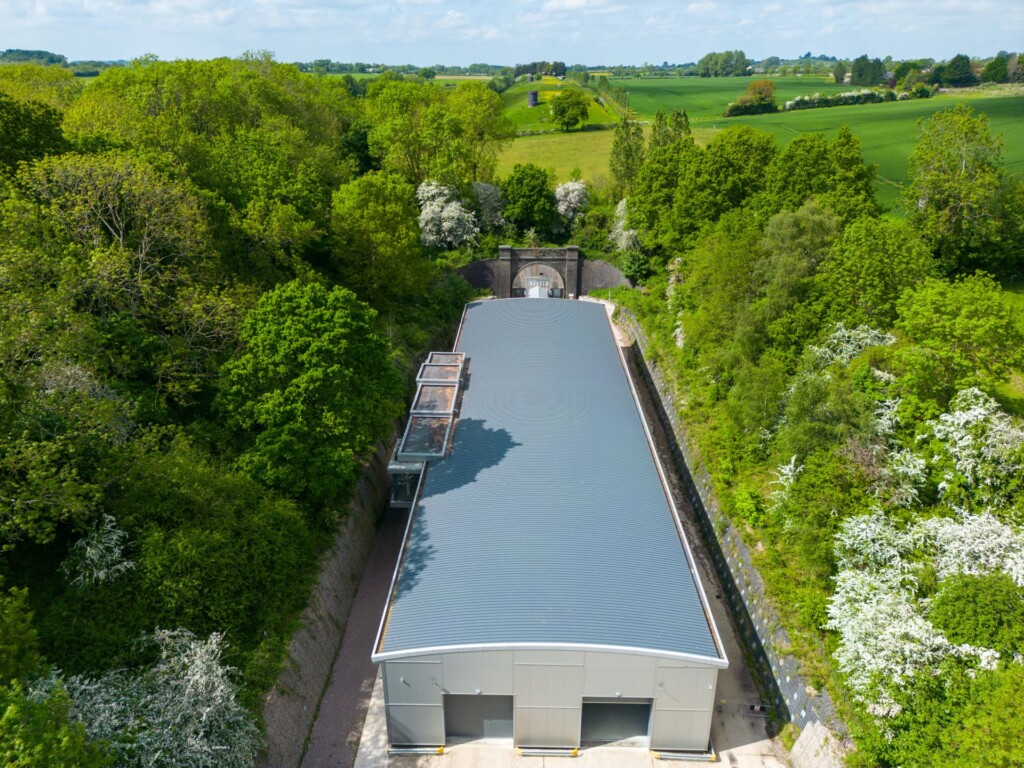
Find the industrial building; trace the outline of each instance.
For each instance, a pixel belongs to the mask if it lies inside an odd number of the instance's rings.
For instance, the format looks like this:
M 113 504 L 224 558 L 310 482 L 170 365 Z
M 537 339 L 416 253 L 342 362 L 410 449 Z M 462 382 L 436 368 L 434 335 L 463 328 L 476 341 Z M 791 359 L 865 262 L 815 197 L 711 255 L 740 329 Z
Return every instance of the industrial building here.
M 391 470 L 412 511 L 372 658 L 382 666 L 389 741 L 393 748 L 439 746 L 469 739 L 503 739 L 522 748 L 572 748 L 591 743 L 622 742 L 664 751 L 707 751 L 718 671 L 729 665 L 633 387 L 604 306 L 596 302 L 511 298 L 467 304 L 454 352 L 433 353 L 421 370 L 409 424 L 396 451 Z

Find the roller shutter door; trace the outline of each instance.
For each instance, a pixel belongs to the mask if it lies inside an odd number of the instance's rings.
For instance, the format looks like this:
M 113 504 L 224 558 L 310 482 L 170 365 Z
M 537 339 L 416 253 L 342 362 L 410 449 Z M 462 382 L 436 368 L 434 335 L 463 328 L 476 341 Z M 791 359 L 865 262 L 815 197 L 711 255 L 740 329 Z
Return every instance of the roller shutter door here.
M 643 699 L 629 699 L 595 700 L 584 700 L 582 705 L 581 742 L 588 743 L 630 742 L 647 744 L 649 737 L 651 709 L 651 701 Z
M 465 695 L 444 695 L 445 732 L 447 740 L 462 741 L 467 740 L 513 738 L 513 696 Z

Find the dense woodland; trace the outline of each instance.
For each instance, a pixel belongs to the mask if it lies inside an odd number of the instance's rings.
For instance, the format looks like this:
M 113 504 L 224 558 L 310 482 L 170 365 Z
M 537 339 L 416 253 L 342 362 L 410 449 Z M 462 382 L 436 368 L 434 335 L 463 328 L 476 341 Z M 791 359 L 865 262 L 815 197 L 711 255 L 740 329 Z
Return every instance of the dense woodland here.
M 479 81 L 442 89 L 422 77 L 385 73 L 371 83 L 315 76 L 257 54 L 204 62 L 142 60 L 106 71 L 86 88 L 65 69 L 23 63 L 0 67 L 0 705 L 0 753 L 11 766 L 244 766 L 260 746 L 259 703 L 277 673 L 322 552 L 346 509 L 361 464 L 403 411 L 410 371 L 424 350 L 446 344 L 470 291 L 452 269 L 499 244 L 579 243 L 587 257 L 609 258 L 639 285 L 613 297 L 637 314 L 654 343 L 654 361 L 670 374 L 719 498 L 752 545 L 810 679 L 842 701 L 860 766 L 973 766 L 988 760 L 1015 765 L 1024 722 L 1011 700 L 1024 680 L 1024 612 L 1022 311 L 1001 287 L 1024 268 L 1024 187 L 1000 171 L 1000 144 L 981 117 L 960 106 L 922 124 L 903 211 L 880 211 L 854 134 L 800 136 L 783 148 L 752 127 L 730 127 L 702 147 L 694 143 L 685 111 L 659 115 L 647 132 L 629 119 L 618 124 L 612 154 L 613 184 L 555 183 L 550 171 L 526 164 L 494 179 L 496 154 L 513 132 L 496 91 Z
M 258 702 L 275 677 L 322 552 L 343 515 L 361 464 L 403 411 L 408 371 L 428 345 L 446 345 L 469 292 L 420 234 L 417 186 L 429 177 L 467 197 L 493 173 L 495 148 L 505 133 L 499 96 L 479 82 L 452 90 L 382 78 L 360 99 L 339 79 L 316 78 L 257 54 L 237 60 L 166 63 L 146 61 L 108 71 L 84 89 L 68 70 L 29 64 L 0 67 L 0 575 L 3 585 L 0 607 L 0 754 L 8 765 L 248 765 L 259 744 Z
M 611 164 L 627 194 L 618 239 L 642 291 L 617 291 L 613 297 L 640 317 L 653 344 L 652 360 L 670 375 L 694 442 L 715 480 L 715 491 L 730 519 L 747 539 L 812 685 L 832 691 L 857 747 L 848 760 L 855 767 L 1024 765 L 1024 718 L 1013 700 L 1024 679 L 1024 428 L 1020 372 L 1024 366 L 1024 314 L 1019 296 L 1000 288 L 1020 278 L 1024 262 L 1024 184 L 1000 172 L 1000 139 L 990 134 L 984 117 L 961 105 L 922 122 L 901 211 L 881 212 L 871 195 L 874 170 L 861 161 L 858 140 L 846 129 L 833 140 L 808 133 L 779 149 L 769 135 L 745 126 L 722 131 L 703 148 L 657 124 L 646 148 L 640 133 L 619 126 Z

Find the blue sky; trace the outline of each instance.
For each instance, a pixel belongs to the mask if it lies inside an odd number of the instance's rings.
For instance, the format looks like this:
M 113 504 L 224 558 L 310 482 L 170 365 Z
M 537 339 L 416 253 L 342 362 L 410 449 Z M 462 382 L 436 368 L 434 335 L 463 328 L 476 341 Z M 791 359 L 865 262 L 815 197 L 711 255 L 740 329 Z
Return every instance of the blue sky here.
M 0 48 L 48 49 L 75 59 L 121 59 L 152 52 L 162 59 L 236 56 L 247 50 L 270 49 L 280 61 L 334 60 L 418 64 L 513 63 L 555 59 L 572 63 L 599 64 L 695 61 L 707 52 L 740 48 L 752 59 L 773 55 L 796 57 L 808 51 L 849 58 L 859 55 L 946 59 L 960 52 L 977 57 L 1024 47 L 1024 1 L 1006 0 L 720 0 L 506 0 L 502 2 L 474 2 L 470 0 L 253 0 L 0 0 Z

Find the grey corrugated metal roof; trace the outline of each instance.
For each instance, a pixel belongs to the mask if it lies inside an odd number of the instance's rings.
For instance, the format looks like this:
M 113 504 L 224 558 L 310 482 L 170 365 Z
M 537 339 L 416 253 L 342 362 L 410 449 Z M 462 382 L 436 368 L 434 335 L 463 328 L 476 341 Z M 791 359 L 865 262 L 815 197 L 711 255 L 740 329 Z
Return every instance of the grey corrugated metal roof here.
M 569 300 L 507 299 L 468 304 L 457 349 L 467 354 L 468 379 L 449 457 L 430 464 L 412 522 L 376 658 L 417 650 L 479 645 L 606 646 L 722 659 L 690 563 L 682 544 L 602 304 Z

